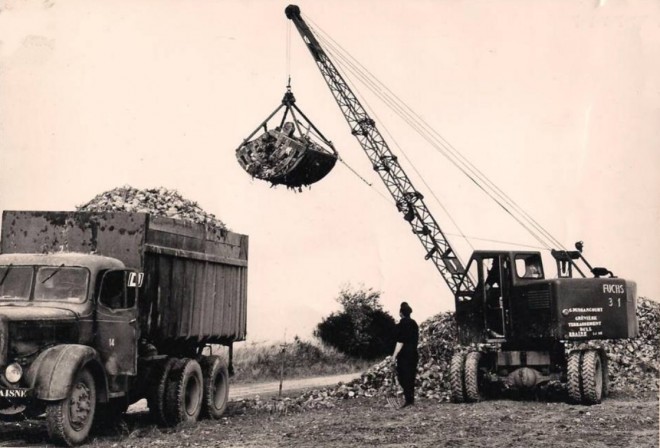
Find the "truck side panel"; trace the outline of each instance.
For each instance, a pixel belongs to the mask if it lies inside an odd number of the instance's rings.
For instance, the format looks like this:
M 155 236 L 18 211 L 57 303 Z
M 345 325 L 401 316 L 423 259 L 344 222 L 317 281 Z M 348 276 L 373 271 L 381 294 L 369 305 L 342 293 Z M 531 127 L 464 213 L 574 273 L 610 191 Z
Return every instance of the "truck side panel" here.
M 1 245 L 1 253 L 39 253 L 62 252 L 94 253 L 119 259 L 128 267 L 139 268 L 142 264 L 142 254 L 147 226 L 147 215 L 143 213 L 91 213 L 4 211 L 3 215 Z
M 188 221 L 152 216 L 145 213 L 119 213 L 4 211 L 3 218 L 1 247 L 3 253 L 29 253 L 62 252 L 94 253 L 120 259 L 127 267 L 145 272 L 145 280 L 140 293 L 140 324 L 143 336 L 162 346 L 168 342 L 227 343 L 246 338 L 248 236 L 235 233 Z
M 145 277 L 149 279 L 149 285 L 141 299 L 142 334 L 159 345 L 172 341 L 179 341 L 192 339 L 210 343 L 223 343 L 245 339 L 246 317 L 246 292 L 247 282 L 246 267 L 201 260 L 192 260 L 174 256 L 150 253 L 146 255 L 145 270 Z

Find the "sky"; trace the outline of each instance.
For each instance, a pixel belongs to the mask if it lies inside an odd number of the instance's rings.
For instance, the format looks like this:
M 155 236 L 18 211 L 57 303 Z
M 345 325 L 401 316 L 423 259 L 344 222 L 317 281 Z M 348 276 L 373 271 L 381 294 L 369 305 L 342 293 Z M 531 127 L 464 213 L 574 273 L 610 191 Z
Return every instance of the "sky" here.
M 344 286 L 381 290 L 383 308 L 396 317 L 401 300 L 409 301 L 418 322 L 453 307 L 453 296 L 399 213 L 350 130 L 302 40 L 283 12 L 288 3 L 270 0 L 230 1 L 121 0 L 112 2 L 0 0 L 0 210 L 71 210 L 104 191 L 120 186 L 173 188 L 228 224 L 232 231 L 250 235 L 248 299 L 248 340 L 254 342 L 310 337 L 318 321 L 340 308 L 335 298 Z M 583 239 L 586 257 L 593 265 L 606 266 L 620 277 L 636 281 L 639 295 L 660 299 L 659 261 L 660 183 L 660 4 L 656 1 L 605 1 L 503 0 L 445 1 L 341 0 L 329 2 L 305 0 L 297 3 L 310 24 L 327 34 L 408 105 L 568 249 Z M 390 144 L 464 263 L 474 249 L 527 249 L 540 245 L 440 155 L 415 134 L 360 84 L 353 84 Z M 250 178 L 236 162 L 234 149 L 280 104 L 289 77 L 299 107 L 334 144 L 343 160 L 325 179 L 300 193 Z

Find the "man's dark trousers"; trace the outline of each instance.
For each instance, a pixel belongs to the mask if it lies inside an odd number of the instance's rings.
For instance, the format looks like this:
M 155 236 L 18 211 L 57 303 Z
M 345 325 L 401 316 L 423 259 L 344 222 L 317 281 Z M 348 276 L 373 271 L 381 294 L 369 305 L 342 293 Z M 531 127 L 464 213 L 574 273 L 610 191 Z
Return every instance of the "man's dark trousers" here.
M 414 404 L 414 390 L 416 373 L 418 361 L 418 357 L 417 354 L 406 355 L 400 354 L 397 358 L 397 376 L 399 383 L 403 390 L 406 404 Z

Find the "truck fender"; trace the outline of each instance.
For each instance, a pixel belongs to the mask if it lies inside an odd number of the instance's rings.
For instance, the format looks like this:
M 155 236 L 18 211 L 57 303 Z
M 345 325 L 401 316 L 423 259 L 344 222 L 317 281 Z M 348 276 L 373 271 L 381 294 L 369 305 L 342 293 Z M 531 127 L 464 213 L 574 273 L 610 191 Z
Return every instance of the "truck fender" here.
M 89 369 L 95 380 L 97 387 L 97 399 L 101 402 L 106 402 L 108 398 L 107 378 L 98 354 L 94 349 L 88 346 L 75 344 L 64 344 L 45 349 L 32 363 L 26 374 L 26 379 L 36 398 L 48 401 L 63 400 L 68 394 L 75 376 L 79 369 L 85 367 Z

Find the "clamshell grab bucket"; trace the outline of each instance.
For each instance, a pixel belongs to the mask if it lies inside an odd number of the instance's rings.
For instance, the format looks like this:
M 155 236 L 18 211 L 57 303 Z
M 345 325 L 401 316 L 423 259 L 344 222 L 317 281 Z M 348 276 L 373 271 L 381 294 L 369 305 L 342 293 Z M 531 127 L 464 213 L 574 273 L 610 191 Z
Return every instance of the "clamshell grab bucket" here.
M 289 89 L 280 106 L 250 135 L 236 151 L 237 160 L 243 169 L 254 178 L 267 181 L 274 185 L 284 185 L 290 188 L 300 188 L 317 182 L 326 176 L 334 167 L 338 158 L 337 152 L 332 145 L 294 104 L 295 100 Z M 268 123 L 281 108 L 286 108 L 278 126 L 271 130 L 267 129 Z M 250 140 L 262 127 L 265 131 L 256 138 Z
M 312 184 L 322 179 L 331 171 L 337 160 L 337 155 L 329 153 L 320 146 L 308 139 L 302 138 L 289 137 L 280 131 L 272 130 L 264 133 L 260 137 L 241 146 L 237 151 L 237 156 L 239 163 L 247 173 L 256 178 L 268 181 L 275 185 L 281 184 L 293 188 Z

